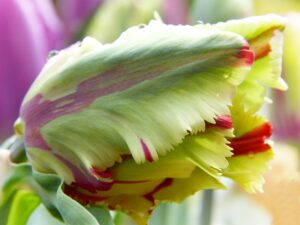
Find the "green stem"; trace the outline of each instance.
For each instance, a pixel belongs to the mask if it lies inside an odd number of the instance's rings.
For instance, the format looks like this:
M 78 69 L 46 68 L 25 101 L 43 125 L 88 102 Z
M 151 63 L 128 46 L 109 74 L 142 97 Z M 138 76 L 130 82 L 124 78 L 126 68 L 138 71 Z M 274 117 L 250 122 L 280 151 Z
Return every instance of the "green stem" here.
M 203 194 L 202 207 L 200 222 L 200 225 L 211 225 L 212 223 L 213 204 L 213 200 L 214 194 L 213 190 L 205 190 Z

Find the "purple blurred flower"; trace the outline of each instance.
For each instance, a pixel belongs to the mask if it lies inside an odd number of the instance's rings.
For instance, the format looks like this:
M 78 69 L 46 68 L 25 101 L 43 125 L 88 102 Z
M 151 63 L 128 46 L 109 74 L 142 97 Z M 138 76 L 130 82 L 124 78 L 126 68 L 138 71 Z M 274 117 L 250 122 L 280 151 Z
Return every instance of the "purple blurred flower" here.
M 42 1 L 38 0 L 0 0 L 0 13 L 1 17 L 0 24 L 0 98 L 0 139 L 4 138 L 12 133 L 12 124 L 17 117 L 22 98 L 43 65 L 46 61 L 49 50 L 60 47 L 62 43 L 62 26 L 54 11 L 51 1 L 45 0 Z
M 73 37 L 72 36 L 77 34 L 84 24 L 84 23 L 93 13 L 103 1 L 104 0 L 58 0 L 57 3 L 57 9 L 58 13 L 62 20 L 64 24 L 64 30 L 66 33 L 68 37 Z

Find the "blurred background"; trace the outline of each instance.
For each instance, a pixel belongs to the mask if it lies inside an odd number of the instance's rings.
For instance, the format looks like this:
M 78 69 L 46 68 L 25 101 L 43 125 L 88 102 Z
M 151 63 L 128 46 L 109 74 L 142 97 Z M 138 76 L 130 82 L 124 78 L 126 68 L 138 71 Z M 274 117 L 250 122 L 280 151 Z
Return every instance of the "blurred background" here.
M 152 18 L 159 18 L 167 24 L 181 24 L 214 23 L 256 15 L 275 13 L 286 17 L 287 21 L 284 33 L 285 39 L 283 68 L 283 76 L 289 86 L 289 90 L 285 93 L 277 91 L 269 93 L 274 102 L 266 107 L 263 112 L 270 118 L 274 127 L 273 137 L 277 154 L 272 164 L 272 170 L 266 174 L 265 194 L 248 195 L 233 184 L 230 191 L 215 191 L 207 200 L 201 193 L 188 199 L 180 205 L 174 204 L 163 204 L 155 212 L 150 225 L 198 225 L 203 223 L 203 214 L 210 225 L 298 225 L 300 220 L 300 182 L 299 163 L 300 141 L 300 79 L 300 59 L 298 55 L 300 51 L 300 0 L 105 0 L 0 0 L 0 138 L 1 142 L 13 134 L 13 124 L 18 116 L 18 110 L 25 92 L 37 75 L 51 53 L 80 40 L 86 36 L 93 36 L 103 43 L 113 42 L 124 30 L 131 26 L 149 22 Z M 115 216 L 115 224 L 126 225 L 135 224 L 125 215 L 118 212 Z M 47 217 L 45 210 L 40 208 L 34 214 L 28 224 L 33 225 L 39 216 Z M 49 220 L 49 224 L 60 223 Z

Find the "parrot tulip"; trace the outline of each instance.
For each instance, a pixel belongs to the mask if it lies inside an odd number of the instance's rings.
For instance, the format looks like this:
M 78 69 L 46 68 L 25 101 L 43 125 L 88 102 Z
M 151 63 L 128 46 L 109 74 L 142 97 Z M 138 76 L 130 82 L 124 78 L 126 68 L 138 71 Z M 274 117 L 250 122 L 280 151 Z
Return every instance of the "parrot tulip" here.
M 220 179 L 228 176 L 250 192 L 260 191 L 263 180 L 261 174 L 268 169 L 267 163 L 272 157 L 273 153 L 269 140 L 271 133 L 271 125 L 266 119 L 256 113 L 265 101 L 266 86 L 284 90 L 286 86 L 281 78 L 282 36 L 284 21 L 281 17 L 272 15 L 230 21 L 213 25 L 179 26 L 164 24 L 158 21 L 152 21 L 147 25 L 139 26 L 128 29 L 113 43 L 104 45 L 89 37 L 51 57 L 29 90 L 22 104 L 19 122 L 16 126 L 17 133 L 23 136 L 28 158 L 34 169 L 40 173 L 57 174 L 63 179 L 63 192 L 83 205 L 105 206 L 111 209 L 122 210 L 130 215 L 140 224 L 145 224 L 154 207 L 160 202 L 169 201 L 180 201 L 200 190 L 225 188 Z

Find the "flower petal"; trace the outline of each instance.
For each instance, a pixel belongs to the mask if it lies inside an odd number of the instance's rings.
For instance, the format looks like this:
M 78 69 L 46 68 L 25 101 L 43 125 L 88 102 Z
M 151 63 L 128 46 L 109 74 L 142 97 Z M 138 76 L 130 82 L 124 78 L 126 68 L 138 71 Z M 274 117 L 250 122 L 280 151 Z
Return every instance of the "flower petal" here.
M 190 161 L 198 167 L 210 175 L 210 176 L 217 177 L 221 175 L 221 169 L 226 168 L 228 164 L 227 158 L 232 156 L 231 148 L 227 145 L 230 142 L 225 138 L 232 136 L 232 129 L 228 130 L 215 127 L 205 129 L 205 132 L 199 133 L 196 135 L 192 135 L 188 136 L 184 139 L 183 143 L 176 147 L 174 151 L 179 151 L 182 155 L 184 157 Z
M 271 128 L 264 117 L 258 115 L 254 115 L 251 110 L 245 111 L 242 99 L 237 99 L 234 100 L 232 108 L 231 107 L 233 124 L 235 128 L 234 133 L 236 137 L 232 139 L 230 145 L 233 149 L 234 157 L 228 158 L 229 166 L 223 170 L 223 175 L 232 179 L 243 187 L 247 191 L 252 193 L 257 191 L 261 192 L 264 181 L 262 174 L 269 169 L 268 163 L 273 157 L 273 151 L 269 140 L 271 133 Z
M 237 23 L 236 21 L 229 21 L 225 23 L 219 23 L 213 26 L 229 31 L 241 34 L 250 43 L 250 49 L 255 52 L 255 61 L 251 70 L 245 81 L 239 86 L 238 95 L 244 96 L 245 104 L 247 108 L 253 108 L 253 110 L 258 110 L 264 102 L 266 93 L 265 86 L 276 88 L 282 90 L 286 90 L 287 86 L 280 76 L 281 76 L 281 72 L 283 51 L 282 49 L 283 43 L 283 38 L 282 31 L 284 28 L 285 21 L 282 17 L 274 15 L 265 15 L 267 16 L 252 17 L 241 20 Z M 251 95 L 247 94 L 251 90 Z

